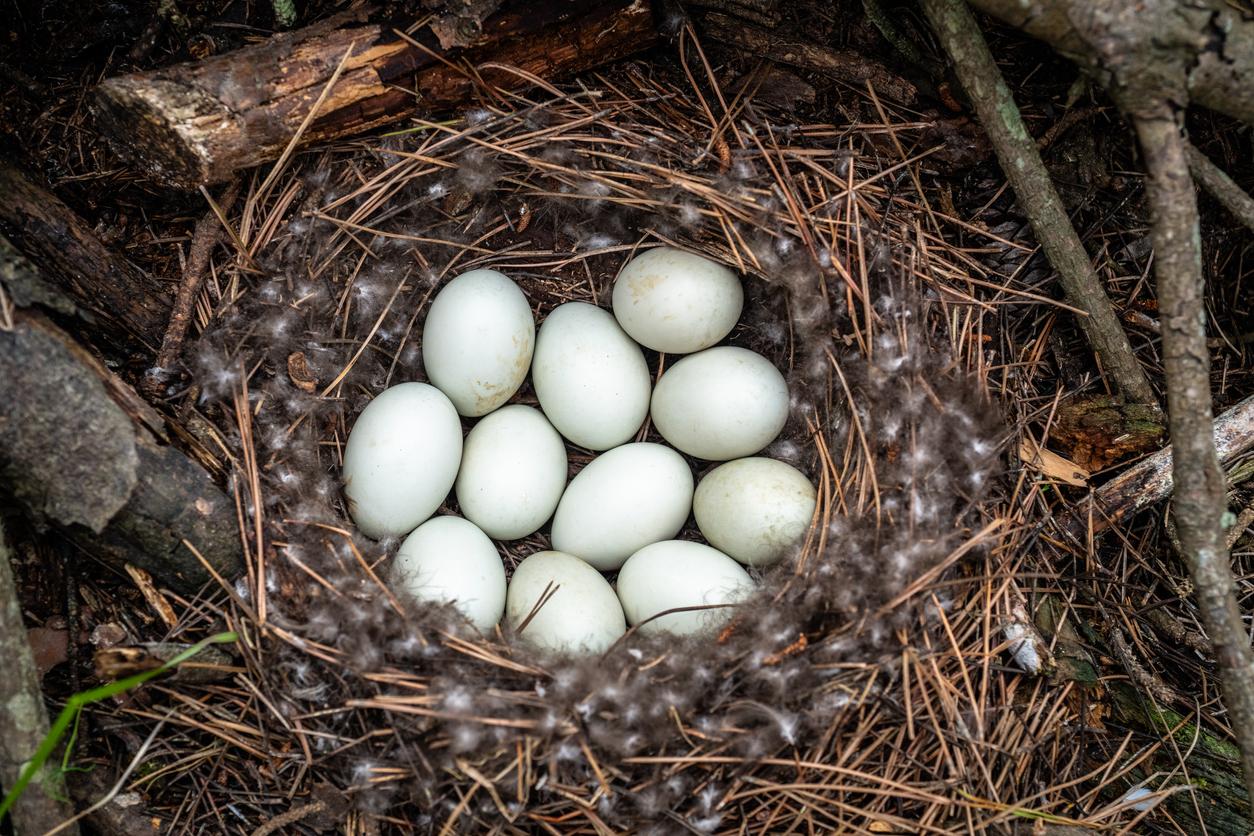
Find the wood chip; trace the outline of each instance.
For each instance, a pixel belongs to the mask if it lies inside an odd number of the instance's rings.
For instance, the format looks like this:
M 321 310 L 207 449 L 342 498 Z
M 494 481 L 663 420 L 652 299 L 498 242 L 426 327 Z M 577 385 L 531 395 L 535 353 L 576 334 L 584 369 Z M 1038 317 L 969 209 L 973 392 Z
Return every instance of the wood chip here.
M 1062 456 L 1040 447 L 1030 438 L 1024 436 L 1019 449 L 1019 457 L 1025 465 L 1040 472 L 1047 477 L 1069 485 L 1081 487 L 1087 485 L 1090 473 L 1078 465 Z
M 170 604 L 156 588 L 149 573 L 145 570 L 128 563 L 125 568 L 149 605 L 169 628 L 177 626 L 177 618 Z

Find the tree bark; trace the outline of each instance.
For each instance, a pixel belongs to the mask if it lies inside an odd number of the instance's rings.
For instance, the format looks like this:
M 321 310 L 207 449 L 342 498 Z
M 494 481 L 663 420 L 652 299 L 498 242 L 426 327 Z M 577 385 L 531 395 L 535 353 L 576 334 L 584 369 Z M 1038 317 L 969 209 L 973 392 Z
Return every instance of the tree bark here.
M 370 7 L 336 16 L 297 32 L 278 34 L 264 42 L 199 62 L 105 80 L 98 89 L 93 107 L 102 131 L 119 153 L 135 160 L 155 180 L 184 189 L 228 179 L 234 172 L 277 158 L 290 143 L 341 64 L 343 72 L 300 139 L 305 144 L 343 137 L 396 121 L 421 110 L 429 112 L 465 102 L 479 81 L 514 91 L 529 85 L 527 78 L 500 65 L 509 65 L 541 78 L 579 72 L 616 60 L 654 43 L 656 35 L 649 0 L 513 0 L 483 22 L 481 34 L 463 50 L 444 54 L 435 35 L 426 26 L 411 37 L 402 37 Z
M 1217 0 L 1139 0 L 969 0 L 973 6 L 1048 43 L 1091 73 L 1126 107 L 1132 98 L 1150 94 L 1150 88 L 1163 88 L 1153 80 L 1182 73 L 1186 100 L 1254 125 L 1254 18 L 1235 4 Z
M 37 267 L 45 282 L 65 295 L 58 303 L 46 298 L 30 299 L 50 306 L 62 313 L 85 313 L 103 335 L 126 342 L 137 340 L 152 349 L 158 344 L 170 314 L 169 292 L 162 283 L 137 269 L 108 249 L 72 210 L 50 193 L 34 184 L 13 167 L 0 162 L 0 232 Z M 15 299 L 18 305 L 29 304 L 20 297 Z
M 0 791 L 12 787 L 20 775 L 26 762 L 36 751 L 49 729 L 48 715 L 43 699 L 40 677 L 28 643 L 3 526 L 0 524 L 0 651 L 5 661 L 6 675 L 0 678 L 0 769 Z M 62 822 L 72 814 L 72 808 L 62 800 L 65 796 L 64 784 L 57 770 L 50 766 L 30 784 L 11 810 L 12 826 L 16 834 L 42 833 Z M 75 836 L 79 830 L 74 826 L 62 832 Z
M 1055 189 L 1036 146 L 964 0 L 923 0 L 922 5 L 946 52 L 953 60 L 955 70 L 992 142 L 1002 170 L 1010 182 L 1052 267 L 1057 271 L 1069 303 L 1088 313 L 1078 321 L 1101 360 L 1103 369 L 1126 398 L 1158 409 L 1158 402 L 1143 369 L 1137 361 L 1122 326 Z
M 181 541 L 192 542 L 219 574 L 230 578 L 242 569 L 241 546 L 234 506 L 201 467 L 177 449 L 161 443 L 164 421 L 130 388 L 61 330 L 38 313 L 17 309 L 10 330 L 0 330 L 0 487 L 17 501 L 37 524 L 58 526 L 85 551 L 120 565 L 130 562 L 177 589 L 190 592 L 212 577 Z M 0 252 L 9 245 L 0 237 Z

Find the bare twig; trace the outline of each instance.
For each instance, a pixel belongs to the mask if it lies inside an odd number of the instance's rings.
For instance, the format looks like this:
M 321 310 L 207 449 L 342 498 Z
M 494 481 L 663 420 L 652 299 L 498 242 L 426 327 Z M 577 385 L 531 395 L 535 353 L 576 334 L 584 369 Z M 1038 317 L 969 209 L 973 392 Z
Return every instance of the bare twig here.
M 1189 166 L 1195 180 L 1233 215 L 1247 227 L 1254 232 L 1254 200 L 1221 169 L 1189 142 L 1187 149 Z
M 271 819 L 253 831 L 252 836 L 268 836 L 311 815 L 327 810 L 327 805 L 322 800 L 317 800 L 290 810 Z
M 1137 361 L 1122 326 L 1055 189 L 1034 142 L 1001 75 L 974 18 L 963 0 L 923 0 L 922 5 L 991 140 L 1004 174 L 1011 183 L 1038 240 L 1061 281 L 1069 303 L 1089 314 L 1078 321 L 1109 375 L 1125 398 L 1157 408 L 1157 401 L 1144 370 Z
M 48 730 L 48 719 L 40 685 L 40 678 L 26 636 L 4 532 L 0 524 L 0 639 L 8 674 L 0 678 L 0 704 L 6 708 L 0 712 L 0 784 L 7 788 L 14 785 L 26 761 L 37 749 Z M 43 833 L 67 819 L 72 810 L 60 800 L 65 797 L 64 785 L 55 769 L 48 768 L 37 781 L 31 783 L 12 809 L 13 824 L 17 833 Z
M 217 214 L 211 208 L 195 225 L 189 252 L 169 322 L 153 368 L 144 385 L 151 395 L 158 393 L 177 362 L 213 249 L 220 239 L 222 228 Z M 229 211 L 240 191 L 240 181 L 236 179 L 228 185 L 219 201 L 222 212 Z
M 1254 505 L 1244 509 L 1238 516 L 1234 524 L 1228 531 L 1226 541 L 1227 546 L 1230 551 L 1245 532 L 1254 522 Z
M 1224 702 L 1241 752 L 1246 786 L 1254 799 L 1254 656 L 1237 601 L 1223 525 L 1226 508 L 1226 487 L 1215 446 L 1210 388 L 1210 357 L 1206 344 L 1200 235 L 1195 192 L 1191 181 L 1181 112 L 1164 97 L 1156 112 L 1143 110 L 1133 118 L 1148 173 L 1147 188 L 1150 201 L 1156 274 L 1162 325 L 1163 353 L 1167 384 L 1169 424 L 1173 444 L 1174 514 L 1181 545 L 1193 579 L 1198 606 L 1216 657 L 1222 677 Z

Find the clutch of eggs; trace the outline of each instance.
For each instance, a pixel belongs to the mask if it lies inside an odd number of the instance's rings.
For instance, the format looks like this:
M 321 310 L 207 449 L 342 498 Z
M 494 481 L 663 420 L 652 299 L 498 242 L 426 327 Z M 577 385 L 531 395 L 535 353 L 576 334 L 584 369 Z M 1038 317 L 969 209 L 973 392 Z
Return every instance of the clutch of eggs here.
M 529 301 L 512 279 L 495 270 L 475 269 L 451 279 L 433 299 L 422 330 L 422 357 L 428 383 L 404 382 L 381 392 L 358 416 L 344 449 L 343 472 L 348 511 L 363 534 L 372 538 L 405 537 L 387 571 L 392 590 L 412 601 L 450 604 L 483 633 L 503 625 L 523 644 L 546 653 L 605 653 L 631 629 L 645 634 L 696 635 L 716 629 L 757 586 L 745 567 L 765 567 L 782 559 L 803 540 L 815 513 L 817 495 L 808 477 L 788 464 L 755 455 L 775 441 L 789 417 L 789 392 L 783 376 L 766 358 L 747 349 L 719 344 L 737 324 L 745 298 L 738 276 L 724 266 L 684 251 L 659 246 L 630 259 L 614 281 L 612 312 L 580 301 L 558 305 L 537 328 Z M 550 550 L 539 549 L 518 563 L 509 581 L 496 542 L 540 536 L 549 521 Z M 644 349 L 680 356 L 654 384 Z M 569 445 L 595 454 L 568 484 Z M 529 373 L 538 408 L 509 402 L 524 385 Z M 676 539 L 692 514 L 707 544 Z M 681 455 L 718 464 L 694 485 L 693 466 Z M 638 441 L 647 418 L 666 444 Z M 461 515 L 436 515 L 453 491 Z M 463 442 L 463 418 L 473 421 Z

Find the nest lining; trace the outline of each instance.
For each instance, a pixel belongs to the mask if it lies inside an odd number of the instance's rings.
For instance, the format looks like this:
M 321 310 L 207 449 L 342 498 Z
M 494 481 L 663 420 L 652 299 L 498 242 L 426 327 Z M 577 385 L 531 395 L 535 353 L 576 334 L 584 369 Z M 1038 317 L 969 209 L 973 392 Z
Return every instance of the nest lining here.
M 857 128 L 793 124 L 739 99 L 713 120 L 707 96 L 630 64 L 617 73 L 527 99 L 497 92 L 493 103 L 450 124 L 431 124 L 305 159 L 253 188 L 237 222 L 243 247 L 214 277 L 194 364 L 201 409 L 217 421 L 233 456 L 250 569 L 225 614 L 247 637 L 247 676 L 266 706 L 251 718 L 266 738 L 294 741 L 273 769 L 276 782 L 318 775 L 363 814 L 419 829 L 722 831 L 795 825 L 942 831 L 985 807 L 949 789 L 976 762 L 988 767 L 989 795 L 1018 797 L 1034 779 L 1013 754 L 1030 733 L 1027 716 L 989 716 L 990 662 L 997 657 L 988 609 L 1004 606 L 998 480 L 1001 436 L 980 379 L 977 302 L 965 274 L 978 267 L 925 229 L 919 207 L 894 189 L 893 168 Z M 447 608 L 397 600 L 379 579 L 396 542 L 373 543 L 355 534 L 343 511 L 337 476 L 343 442 L 355 416 L 387 384 L 422 379 L 419 343 L 424 310 L 441 283 L 466 270 L 489 266 L 515 278 L 534 305 L 538 323 L 554 306 L 574 299 L 607 306 L 612 277 L 644 241 L 690 248 L 733 266 L 747 277 L 745 313 L 729 341 L 763 353 L 785 372 L 793 397 L 791 423 L 767 454 L 800 467 L 819 487 L 819 520 L 795 555 L 762 576 L 762 587 L 718 636 L 686 640 L 633 636 L 594 660 L 538 657 L 499 635 L 481 637 Z M 507 568 L 548 544 L 543 532 L 504 546 Z M 536 403 L 527 384 L 512 402 Z M 572 474 L 592 457 L 572 452 Z M 648 354 L 655 375 L 666 359 Z

